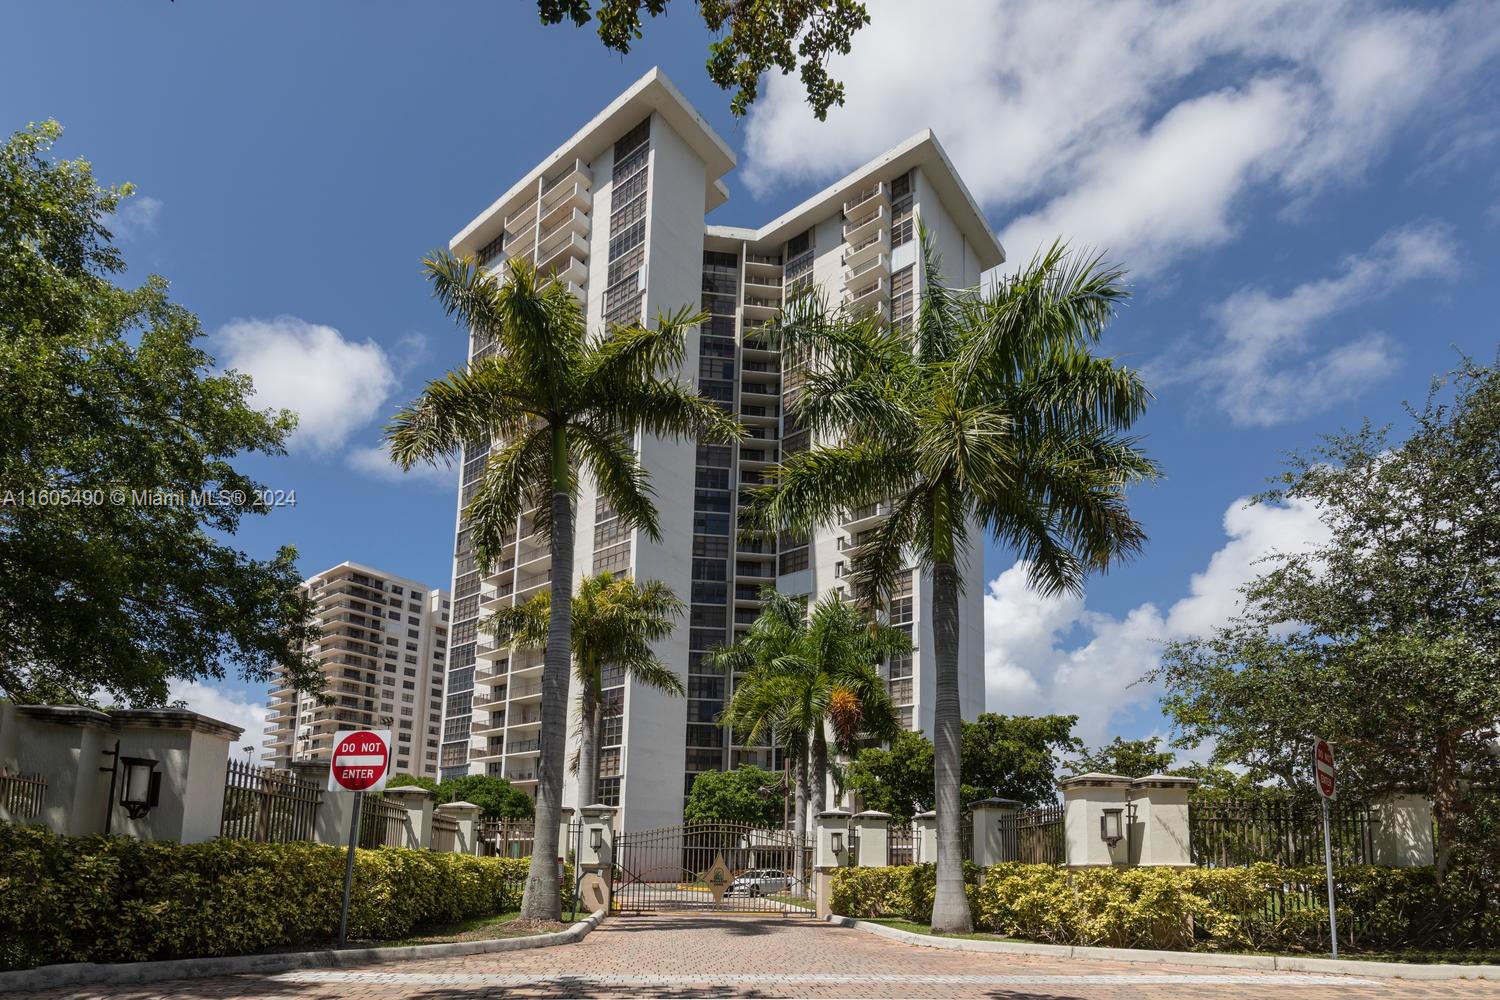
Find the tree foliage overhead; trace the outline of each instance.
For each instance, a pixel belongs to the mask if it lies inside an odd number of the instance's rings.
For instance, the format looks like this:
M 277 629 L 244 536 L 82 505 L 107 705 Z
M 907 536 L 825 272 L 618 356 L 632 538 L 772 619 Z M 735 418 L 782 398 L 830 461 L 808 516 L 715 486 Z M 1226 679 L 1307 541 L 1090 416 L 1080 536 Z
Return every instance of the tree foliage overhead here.
M 15 133 L 0 149 L 0 408 L 0 689 L 13 700 L 89 702 L 101 689 L 118 701 L 139 706 L 163 705 L 171 681 L 223 677 L 231 665 L 248 681 L 263 681 L 281 664 L 291 685 L 315 690 L 321 678 L 301 649 L 311 637 L 311 604 L 300 592 L 293 548 L 282 548 L 272 560 L 254 559 L 224 542 L 246 515 L 266 513 L 255 482 L 230 464 L 241 453 L 279 454 L 296 420 L 291 413 L 254 410 L 250 378 L 233 372 L 214 374 L 197 317 L 169 300 L 167 281 L 154 275 L 133 290 L 113 283 L 126 266 L 106 226 L 131 187 L 101 188 L 84 160 L 56 161 L 47 155 L 63 130 L 50 120 Z M 192 502 L 194 494 L 212 494 L 214 503 Z
M 414 786 L 423 788 L 433 793 L 435 805 L 464 801 L 479 806 L 485 818 L 523 819 L 533 817 L 534 803 L 531 797 L 502 777 L 490 775 L 466 775 L 441 781 L 408 774 L 391 776 L 387 788 Z
M 781 828 L 785 817 L 785 791 L 781 775 L 753 766 L 743 765 L 733 770 L 702 772 L 695 778 L 684 811 L 685 823 L 741 823 L 755 826 Z
M 1168 772 L 1175 762 L 1175 752 L 1161 747 L 1161 737 L 1155 736 L 1144 739 L 1129 740 L 1116 736 L 1109 744 L 1093 749 L 1083 748 L 1076 757 L 1067 763 L 1071 774 L 1100 773 L 1136 778 Z
M 979 799 L 996 797 L 1012 799 L 1031 805 L 1053 802 L 1062 754 L 1078 751 L 1080 743 L 1070 734 L 1077 716 L 1011 716 L 984 712 L 973 722 L 963 722 L 961 750 L 961 799 L 964 809 Z M 887 748 L 862 749 L 847 768 L 847 788 L 861 795 L 865 808 L 882 810 L 904 819 L 934 807 L 934 745 L 919 732 L 904 732 Z
M 1187 742 L 1214 741 L 1214 761 L 1246 765 L 1253 775 L 1296 788 L 1310 783 L 1311 738 L 1330 738 L 1338 755 L 1341 793 L 1365 798 L 1408 786 L 1431 793 L 1438 822 L 1440 869 L 1461 841 L 1461 822 L 1472 810 L 1474 798 L 1463 792 L 1468 782 L 1493 787 L 1500 778 L 1500 761 L 1492 753 L 1500 705 L 1500 416 L 1500 369 L 1465 362 L 1446 380 L 1437 380 L 1422 408 L 1408 407 L 1412 427 L 1404 441 L 1370 425 L 1329 437 L 1311 454 L 1293 456 L 1278 485 L 1258 500 L 1311 502 L 1318 508 L 1328 541 L 1302 553 L 1274 555 L 1267 571 L 1244 589 L 1245 611 L 1209 638 L 1172 644 L 1154 677 L 1167 683 L 1165 706 Z
M 810 106 L 818 119 L 825 120 L 829 107 L 844 104 L 844 85 L 829 75 L 825 65 L 834 54 L 848 55 L 853 34 L 871 21 L 864 3 L 853 0 L 697 0 L 698 10 L 707 29 L 720 37 L 711 44 L 707 68 L 710 79 L 723 90 L 734 89 L 730 110 L 738 117 L 744 115 L 759 96 L 760 78 L 773 69 L 787 75 L 798 71 Z M 579 27 L 597 18 L 597 32 L 606 49 L 623 54 L 629 53 L 632 44 L 643 37 L 643 14 L 654 18 L 667 12 L 667 0 L 537 0 L 542 24 L 555 25 L 567 18 Z

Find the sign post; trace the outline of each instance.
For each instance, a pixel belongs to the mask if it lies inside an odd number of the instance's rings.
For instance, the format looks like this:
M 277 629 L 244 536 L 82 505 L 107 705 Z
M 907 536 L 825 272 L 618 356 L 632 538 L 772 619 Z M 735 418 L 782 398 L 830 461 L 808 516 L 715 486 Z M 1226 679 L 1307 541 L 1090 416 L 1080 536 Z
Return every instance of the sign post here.
M 1331 957 L 1337 960 L 1338 952 L 1336 906 L 1331 848 L 1329 801 L 1336 797 L 1336 774 L 1334 754 L 1330 745 L 1325 739 L 1315 737 L 1313 749 L 1313 762 L 1314 782 L 1321 799 L 1331 945 Z
M 333 742 L 328 785 L 328 791 L 352 791 L 354 795 L 345 867 L 337 945 L 340 949 L 346 945 L 355 853 L 359 837 L 361 806 L 365 791 L 381 791 L 385 786 L 389 770 L 391 735 L 389 730 L 337 731 Z

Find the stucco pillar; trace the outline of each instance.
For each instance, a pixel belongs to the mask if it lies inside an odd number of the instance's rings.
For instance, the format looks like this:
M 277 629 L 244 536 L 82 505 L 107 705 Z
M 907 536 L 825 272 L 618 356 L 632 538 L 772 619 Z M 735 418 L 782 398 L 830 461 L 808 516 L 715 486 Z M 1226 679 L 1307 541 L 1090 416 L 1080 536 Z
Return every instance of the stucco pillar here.
M 1099 773 L 1089 773 L 1065 779 L 1059 784 L 1064 800 L 1064 819 L 1066 863 L 1069 867 L 1104 866 L 1129 866 L 1128 814 L 1130 790 L 1133 778 Z M 1113 845 L 1102 838 L 1103 825 L 1111 822 L 1111 814 L 1116 814 L 1112 821 L 1118 823 L 1121 836 Z
M 913 838 L 913 859 L 915 864 L 935 864 L 937 860 L 937 850 L 936 811 L 926 811 L 913 816 L 912 822 Z
M 832 875 L 837 868 L 847 865 L 849 849 L 848 839 L 850 814 L 842 810 L 831 810 L 818 813 L 814 818 L 814 886 L 816 898 L 816 914 L 821 920 L 830 914 Z
M 1015 800 L 999 798 L 987 798 L 972 803 L 971 808 L 973 862 L 983 870 L 992 865 L 1016 859 L 1017 851 L 1015 840 L 1015 818 L 1023 804 Z
M 431 841 L 431 824 L 434 807 L 434 793 L 418 785 L 384 789 L 382 795 L 407 809 L 407 818 L 404 847 L 415 849 L 429 848 Z
M 1145 866 L 1192 867 L 1191 838 L 1189 819 L 1189 796 L 1199 782 L 1194 778 L 1161 774 L 1154 774 L 1135 779 L 1130 788 L 1131 803 L 1135 806 L 1135 815 L 1128 832 L 1129 863 Z
M 1412 867 L 1429 866 L 1435 863 L 1432 810 L 1430 802 L 1425 796 L 1413 793 L 1397 793 L 1375 804 L 1374 812 L 1379 824 L 1372 830 L 1373 864 L 1394 867 Z
M 594 804 L 581 808 L 581 814 L 583 827 L 578 862 L 583 870 L 607 872 L 612 861 L 613 853 L 615 807 L 602 804 Z
M 313 837 L 316 843 L 338 846 L 347 846 L 356 792 L 327 790 L 330 766 L 328 760 L 303 760 L 291 762 L 290 768 L 297 777 L 322 789 L 314 821 Z
M 569 806 L 560 806 L 559 810 L 558 857 L 566 859 L 576 850 L 577 831 L 573 827 L 574 808 Z
M 455 844 L 455 852 L 472 856 L 480 853 L 478 839 L 478 825 L 481 808 L 475 804 L 464 801 L 456 801 L 435 806 L 435 814 L 454 820 L 458 826 Z
M 858 840 L 858 856 L 854 862 L 860 867 L 883 867 L 889 865 L 889 830 L 890 814 L 876 810 L 866 810 L 854 815 L 853 822 Z

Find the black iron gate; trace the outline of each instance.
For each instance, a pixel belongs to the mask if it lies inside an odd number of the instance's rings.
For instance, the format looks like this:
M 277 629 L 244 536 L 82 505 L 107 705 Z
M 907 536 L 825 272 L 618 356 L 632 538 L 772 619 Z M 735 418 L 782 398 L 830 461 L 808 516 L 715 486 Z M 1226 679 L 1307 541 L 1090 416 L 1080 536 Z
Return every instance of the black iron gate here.
M 789 831 L 738 824 L 702 823 L 620 834 L 616 840 L 611 903 L 614 912 L 647 912 L 665 910 L 735 913 L 753 912 L 812 916 L 814 912 L 806 844 Z

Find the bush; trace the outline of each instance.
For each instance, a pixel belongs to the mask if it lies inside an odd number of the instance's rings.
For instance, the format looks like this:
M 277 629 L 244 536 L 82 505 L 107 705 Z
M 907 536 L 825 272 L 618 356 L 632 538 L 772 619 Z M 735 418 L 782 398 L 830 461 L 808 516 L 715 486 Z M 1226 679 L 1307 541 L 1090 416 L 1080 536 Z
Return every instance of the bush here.
M 1327 908 L 1322 867 L 1287 868 L 1264 863 L 1245 868 L 1088 868 L 1071 870 L 1053 866 L 1009 863 L 988 868 L 982 885 L 977 885 L 977 869 L 966 873 L 976 930 L 1022 939 L 1063 944 L 1186 950 L 1243 949 L 1283 951 L 1327 950 Z M 1350 951 L 1493 948 L 1500 943 L 1500 912 L 1493 887 L 1481 877 L 1454 871 L 1440 887 L 1434 869 L 1350 866 L 1336 872 L 1341 946 Z M 930 866 L 842 869 L 833 876 L 832 909 L 851 917 L 896 917 L 920 923 L 930 922 L 934 869 Z
M 243 954 L 279 947 L 327 944 L 336 936 L 346 849 L 303 842 L 274 844 L 224 839 L 189 845 L 143 842 L 123 837 L 59 837 L 40 827 L 19 827 L 0 823 L 0 970 L 63 962 L 115 962 Z M 418 849 L 357 850 L 350 916 L 350 938 L 385 939 L 406 935 L 415 927 L 495 914 L 519 908 L 530 859 L 480 858 Z

